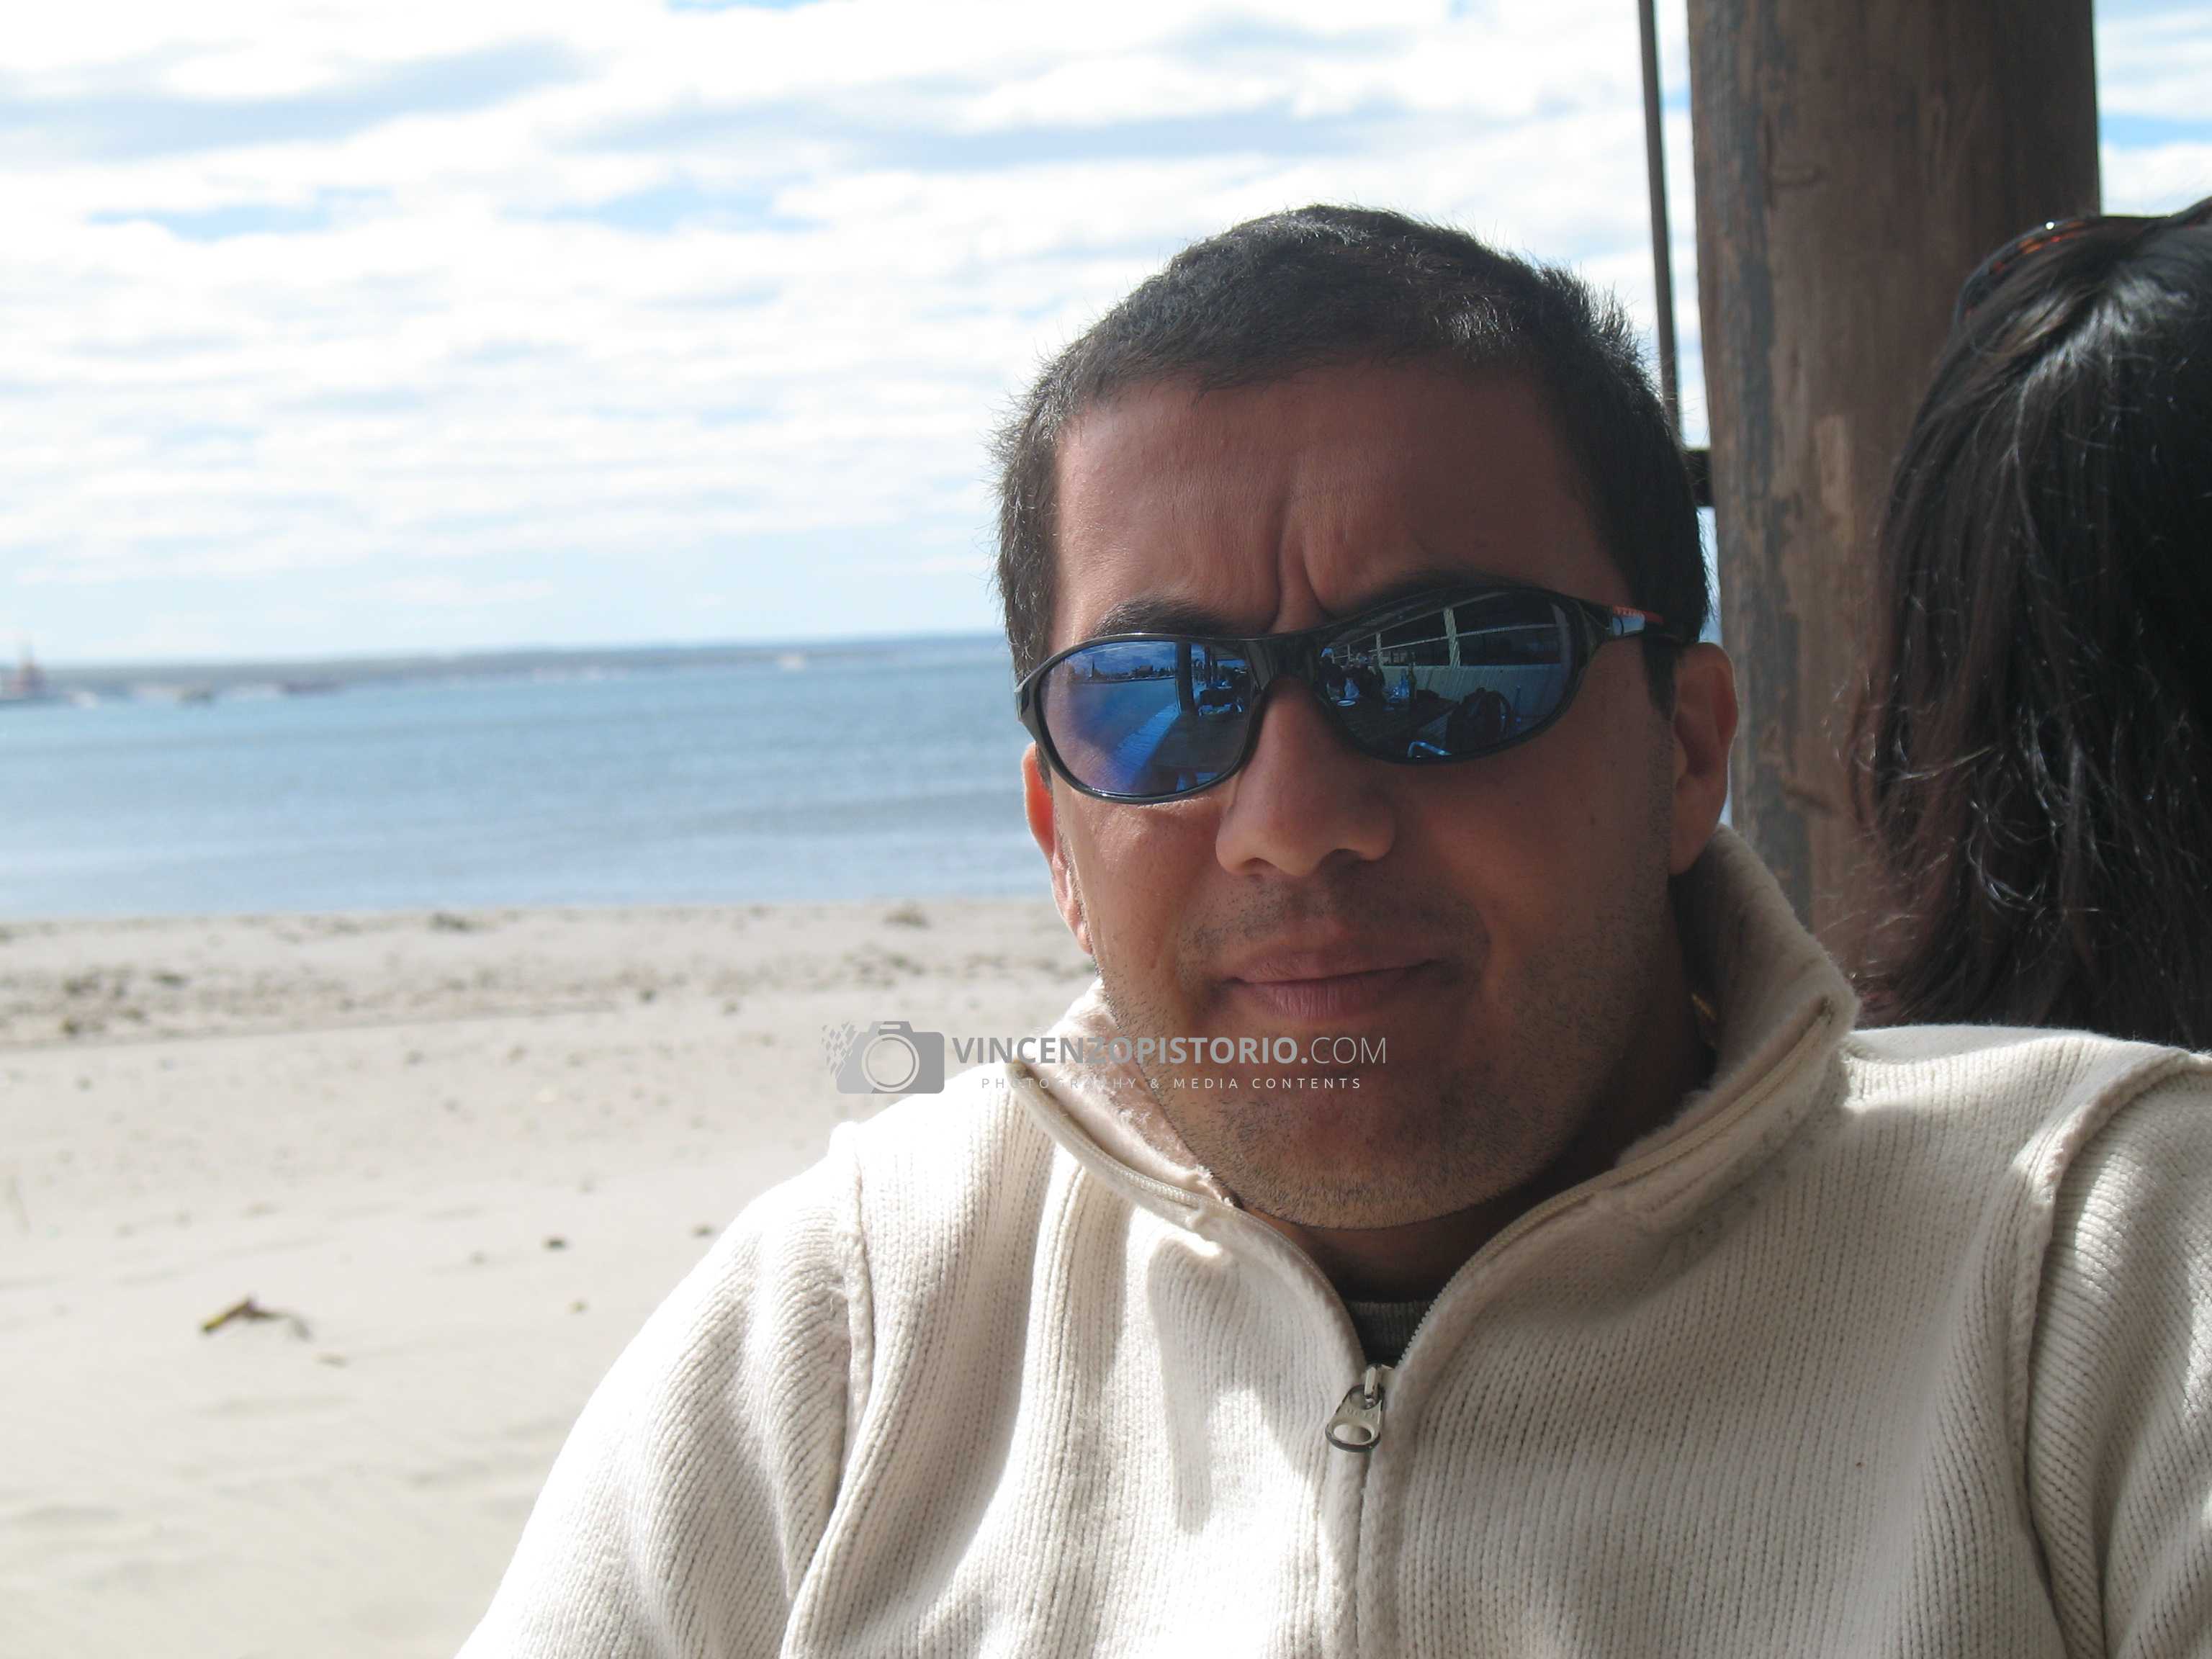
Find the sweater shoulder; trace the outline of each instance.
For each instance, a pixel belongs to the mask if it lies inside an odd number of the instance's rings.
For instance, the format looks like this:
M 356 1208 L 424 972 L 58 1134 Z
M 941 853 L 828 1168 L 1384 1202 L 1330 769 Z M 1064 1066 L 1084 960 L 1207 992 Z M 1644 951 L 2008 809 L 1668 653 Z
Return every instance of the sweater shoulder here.
M 2125 1172 L 2158 1167 L 2177 1176 L 2182 1188 L 2212 1187 L 2212 1056 L 2075 1031 L 1980 1027 L 1905 1027 L 1854 1035 L 1844 1046 L 1853 1133 L 1836 1139 L 1913 1172 L 1927 1197 L 1972 1218 L 1992 1249 L 1978 1252 L 1993 1307 L 2004 1309 L 2006 1409 L 2016 1447 L 2027 1448 L 2031 1357 L 2063 1294 L 2052 1291 L 2052 1264 L 2069 1261 L 2083 1231 L 2102 1236 L 2099 1249 L 2148 1231 L 2143 1224 L 2175 1208 L 2113 1196 L 2130 1189 Z
M 1855 1032 L 1842 1047 L 1849 1106 L 1875 1127 L 1893 1120 L 1918 1133 L 1972 1142 L 2034 1164 L 2053 1178 L 2106 1124 L 2136 1099 L 2154 1091 L 2178 1100 L 2204 1097 L 2212 1087 L 2212 1057 L 2075 1030 L 1957 1025 L 1898 1027 Z
M 840 1129 L 864 1170 L 883 1177 L 935 1181 L 996 1165 L 1030 1149 L 1028 1143 L 1044 1141 L 1009 1085 L 1004 1066 L 978 1066 L 949 1078 L 941 1091 L 908 1095 L 894 1101 L 868 1118 Z
M 903 1097 L 865 1122 L 842 1129 L 855 1176 L 856 1221 L 873 1278 L 902 1279 L 919 1273 L 935 1279 L 986 1240 L 998 1237 L 1036 1212 L 1053 1173 L 1057 1150 L 1008 1085 L 1003 1067 L 981 1066 L 950 1079 L 943 1091 Z
M 940 1279 L 980 1235 L 1002 1233 L 1008 1220 L 1036 1210 L 1055 1149 L 991 1068 L 977 1068 L 950 1079 L 941 1091 L 902 1097 L 869 1118 L 839 1124 L 822 1159 L 752 1200 L 659 1310 L 647 1334 L 664 1348 L 663 1370 L 684 1370 L 697 1347 L 728 1342 L 739 1331 L 757 1343 L 764 1330 L 802 1350 L 866 1346 L 866 1329 L 885 1291 L 896 1295 L 918 1280 Z

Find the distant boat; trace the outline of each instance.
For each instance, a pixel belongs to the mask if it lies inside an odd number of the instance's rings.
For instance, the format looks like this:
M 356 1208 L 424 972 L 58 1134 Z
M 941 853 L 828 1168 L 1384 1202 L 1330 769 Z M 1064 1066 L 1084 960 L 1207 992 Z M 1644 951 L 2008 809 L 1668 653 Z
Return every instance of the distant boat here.
M 0 708 L 56 704 L 64 700 L 52 689 L 33 659 L 27 641 L 22 646 L 19 665 L 0 682 Z

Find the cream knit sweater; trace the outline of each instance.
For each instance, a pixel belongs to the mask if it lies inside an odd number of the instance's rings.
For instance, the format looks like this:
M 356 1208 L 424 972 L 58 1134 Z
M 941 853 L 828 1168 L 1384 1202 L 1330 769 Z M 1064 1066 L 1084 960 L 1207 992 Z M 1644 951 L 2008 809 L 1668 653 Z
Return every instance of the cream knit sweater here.
M 1470 1260 L 1437 1301 L 1395 1370 L 1367 1374 L 1343 1304 L 1301 1252 L 1224 1198 L 1165 1127 L 1065 1074 L 981 1071 L 838 1133 L 821 1164 L 754 1203 L 652 1318 L 596 1392 L 561 1455 L 466 1656 L 1009 1655 L 2212 1655 L 2212 1061 L 2077 1035 L 1940 1028 L 1852 1035 L 1850 993 L 1745 847 L 1723 831 L 1682 892 L 1689 943 L 1720 992 L 1722 1056 L 1713 1085 L 1609 1172 L 1528 1212 Z M 1371 1451 L 1339 1450 L 1322 1431 L 1347 1395 L 1381 1430 Z M 1093 1030 L 1106 1017 L 1095 994 L 1069 1016 Z

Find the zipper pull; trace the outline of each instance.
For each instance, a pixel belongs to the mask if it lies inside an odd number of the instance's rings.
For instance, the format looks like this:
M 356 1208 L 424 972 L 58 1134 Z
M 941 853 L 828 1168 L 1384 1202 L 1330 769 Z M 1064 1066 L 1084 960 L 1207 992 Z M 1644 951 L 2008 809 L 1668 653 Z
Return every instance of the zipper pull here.
M 1394 1371 L 1390 1365 L 1367 1365 L 1360 1381 L 1349 1390 L 1325 1426 L 1325 1436 L 1330 1444 L 1340 1449 L 1360 1453 L 1370 1452 L 1381 1437 L 1384 1416 L 1384 1385 Z

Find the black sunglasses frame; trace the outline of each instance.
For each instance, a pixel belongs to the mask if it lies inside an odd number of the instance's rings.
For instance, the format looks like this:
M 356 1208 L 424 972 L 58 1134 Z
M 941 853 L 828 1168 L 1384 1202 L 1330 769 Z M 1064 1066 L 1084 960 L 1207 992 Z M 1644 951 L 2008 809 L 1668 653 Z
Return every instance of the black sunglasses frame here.
M 2212 222 L 2212 196 L 2166 216 L 2087 215 L 2047 222 L 2020 234 L 1997 248 L 1978 264 L 1961 286 L 1953 312 L 1952 326 L 1955 331 L 1987 301 L 2022 263 L 2051 248 L 2112 227 L 2132 225 L 2138 238 L 2158 229 Z
M 1527 584 L 1488 582 L 1409 598 L 1304 630 L 1259 636 L 1207 635 L 1155 632 L 1120 633 L 1085 640 L 1048 658 L 1023 678 L 1015 689 L 1016 715 L 1032 737 L 1049 769 L 1079 793 L 1115 804 L 1152 805 L 1182 799 L 1216 787 L 1241 771 L 1255 752 L 1268 690 L 1277 680 L 1294 680 L 1308 688 L 1337 732 L 1357 754 L 1389 763 L 1414 766 L 1451 764 L 1494 755 L 1539 736 L 1567 713 L 1597 648 L 1616 640 L 1642 638 L 1683 647 L 1695 641 L 1655 611 L 1601 603 Z M 1576 623 L 1572 663 L 1559 702 L 1544 718 L 1480 748 L 1444 757 L 1376 753 L 1364 745 L 1323 687 L 1322 653 L 1327 647 L 1466 604 L 1501 596 L 1526 596 L 1554 604 Z M 1042 691 L 1047 677 L 1063 661 L 1098 646 L 1140 642 L 1173 643 L 1224 649 L 1247 660 L 1252 670 L 1251 702 L 1242 748 L 1232 763 L 1204 783 L 1166 793 L 1132 794 L 1103 790 L 1085 783 L 1064 763 L 1048 731 Z

